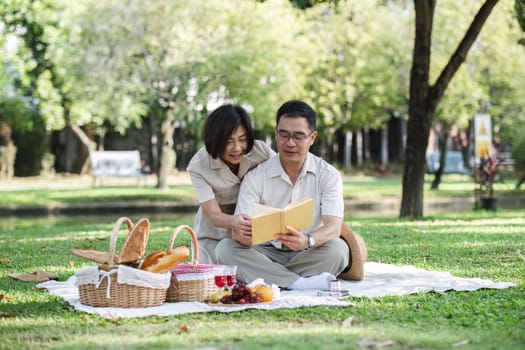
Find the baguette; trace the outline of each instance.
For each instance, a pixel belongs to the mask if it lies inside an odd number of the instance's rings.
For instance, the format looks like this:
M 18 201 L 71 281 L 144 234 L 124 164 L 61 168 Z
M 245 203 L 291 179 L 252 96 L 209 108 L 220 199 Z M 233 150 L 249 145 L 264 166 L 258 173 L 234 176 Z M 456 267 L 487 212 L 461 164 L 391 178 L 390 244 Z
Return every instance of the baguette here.
M 141 268 L 143 270 L 145 270 L 158 262 L 159 259 L 166 255 L 166 252 L 162 250 L 156 250 L 146 256 L 142 263 Z
M 169 249 L 163 257 L 159 258 L 152 266 L 147 267 L 143 269 L 150 272 L 159 273 L 164 273 L 168 272 L 176 265 L 184 261 L 190 254 L 189 250 L 186 246 L 182 245 L 173 249 Z

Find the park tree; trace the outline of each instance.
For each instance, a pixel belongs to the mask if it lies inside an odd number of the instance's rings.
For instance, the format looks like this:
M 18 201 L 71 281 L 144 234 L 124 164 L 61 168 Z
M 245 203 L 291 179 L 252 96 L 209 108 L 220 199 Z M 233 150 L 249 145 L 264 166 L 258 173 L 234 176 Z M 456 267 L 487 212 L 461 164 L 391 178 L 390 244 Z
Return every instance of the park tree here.
M 468 140 L 464 139 L 465 135 L 462 135 L 468 128 L 473 114 L 479 112 L 483 102 L 489 99 L 479 81 L 470 75 L 466 66 L 462 66 L 456 74 L 455 79 L 446 92 L 441 103 L 437 107 L 434 119 L 431 126 L 437 143 L 437 148 L 439 152 L 439 166 L 435 174 L 431 184 L 431 189 L 438 189 L 447 163 L 446 164 L 448 150 L 451 146 L 458 151 L 462 152 L 464 160 L 467 160 L 466 167 L 470 166 L 468 163 L 469 156 L 468 152 L 469 148 Z M 454 134 L 453 146 L 449 144 L 452 134 Z
M 509 127 L 508 129 L 513 131 L 512 136 L 513 143 L 512 146 L 512 155 L 515 162 L 515 168 L 518 179 L 516 185 L 516 189 L 520 189 L 520 187 L 525 181 L 525 114 L 522 110 L 518 116 L 521 118 L 519 127 Z M 525 33 L 525 0 L 515 0 L 514 7 L 516 14 L 517 21 L 522 32 L 522 34 L 518 41 L 522 48 L 525 48 L 525 37 L 523 33 Z M 524 91 L 523 87 L 520 92 Z M 525 106 L 524 102 L 521 106 Z M 521 92 L 521 97 L 524 97 Z
M 200 31 L 207 31 L 203 36 L 211 36 L 214 40 L 206 44 L 209 48 L 206 53 L 207 66 L 210 72 L 214 72 L 221 89 L 225 89 L 228 98 L 236 103 L 244 105 L 250 112 L 257 130 L 264 134 L 273 133 L 275 109 L 290 96 L 297 96 L 304 77 L 303 66 L 299 64 L 300 59 L 306 56 L 312 56 L 312 45 L 303 38 L 305 21 L 303 15 L 295 10 L 289 2 L 284 0 L 271 0 L 263 2 L 245 1 L 237 1 L 234 7 L 220 0 L 203 2 L 199 8 L 203 11 L 202 20 L 197 25 Z
M 337 150 L 336 133 L 345 136 L 345 167 L 349 166 L 350 141 L 355 131 L 366 128 L 377 129 L 384 127 L 384 123 L 394 115 L 401 116 L 405 111 L 408 73 L 401 68 L 409 63 L 409 57 L 406 53 L 407 17 L 399 7 L 377 6 L 377 2 L 368 0 L 359 2 L 341 1 L 336 5 L 328 3 L 319 4 L 305 11 L 309 20 L 310 28 L 306 35 L 309 41 L 315 44 L 316 56 L 308 56 L 308 61 L 304 61 L 304 71 L 306 75 L 304 95 L 315 105 L 320 115 L 318 128 L 323 137 L 321 151 Z M 332 154 L 323 154 L 329 158 Z M 333 149 L 324 150 L 327 146 Z
M 16 95 L 32 99 L 35 108 L 50 119 L 45 121 L 49 127 L 53 127 L 57 121 L 53 116 L 58 115 L 60 119 L 63 114 L 61 109 L 67 107 L 69 100 L 67 94 L 63 89 L 63 80 L 59 73 L 59 69 L 50 57 L 50 32 L 57 31 L 57 15 L 60 8 L 53 0 L 6 0 L 0 4 L 0 20 L 4 27 L 4 35 L 10 36 L 10 56 L 7 71 L 10 71 L 13 78 L 13 84 L 16 89 Z
M 8 51 L 4 60 L 5 70 L 1 73 L 9 75 L 9 80 L 7 84 L 7 94 L 3 105 L 4 119 L 11 119 L 10 123 L 13 130 L 13 139 L 18 148 L 15 166 L 15 175 L 20 176 L 36 175 L 40 173 L 42 160 L 46 151 L 48 130 L 55 127 L 63 121 L 64 111 L 67 115 L 70 100 L 59 73 L 59 69 L 50 57 L 50 31 L 57 30 L 57 20 L 58 8 L 53 0 L 7 0 L 0 3 L 0 19 L 2 36 L 10 41 L 5 47 Z M 15 110 L 20 111 L 19 122 L 14 122 L 16 116 L 8 114 Z M 42 146 L 35 148 L 35 143 Z
M 479 72 L 479 80 L 484 87 L 488 96 L 484 111 L 492 116 L 494 127 L 494 135 L 506 141 L 511 145 L 517 142 L 521 137 L 520 132 L 525 126 L 525 96 L 523 92 L 525 88 L 525 72 L 522 68 L 525 61 L 525 51 L 523 46 L 518 45 L 523 36 L 516 22 L 516 14 L 513 10 L 511 2 L 502 2 L 497 8 L 493 15 L 494 19 L 487 23 L 487 30 L 491 35 L 484 33 L 481 45 L 477 45 L 471 60 L 480 67 Z
M 423 216 L 423 196 L 425 171 L 426 153 L 430 129 L 439 103 L 452 79 L 466 58 L 469 51 L 498 0 L 485 0 L 472 20 L 463 37 L 434 82 L 430 81 L 433 25 L 436 6 L 436 0 L 414 0 L 415 22 L 415 35 L 413 51 L 413 58 L 410 76 L 409 101 L 409 117 L 407 125 L 407 131 L 406 152 L 402 183 L 402 195 L 400 213 L 400 217 L 419 218 Z
M 515 0 L 514 4 L 517 20 L 522 31 L 525 32 L 525 1 L 521 0 Z M 520 42 L 523 44 L 523 38 Z
M 472 48 L 467 61 L 459 67 L 453 79 L 450 83 L 436 109 L 435 116 L 432 121 L 431 128 L 433 132 L 435 143 L 434 147 L 440 152 L 439 164 L 431 184 L 431 189 L 438 189 L 447 163 L 447 156 L 451 133 L 457 133 L 454 138 L 455 144 L 452 146 L 463 152 L 464 159 L 468 161 L 468 146 L 460 135 L 462 131 L 467 129 L 473 114 L 480 112 L 482 106 L 489 99 L 482 86 L 479 77 L 479 66 L 471 59 L 475 51 L 479 51 L 478 46 L 485 46 L 478 43 L 482 40 L 481 34 L 477 44 Z M 463 14 L 473 11 L 472 7 L 478 6 L 472 3 L 462 3 L 451 1 L 443 1 L 436 9 L 435 21 L 434 25 L 436 29 L 433 34 L 432 45 L 432 64 L 430 68 L 430 79 L 435 80 L 439 73 L 439 69 L 444 66 L 449 58 L 451 48 L 470 23 L 470 18 Z
M 512 144 L 516 138 L 515 131 L 521 129 L 517 126 L 525 124 L 523 110 L 525 103 L 523 92 L 525 80 L 525 71 L 521 68 L 525 59 L 525 51 L 518 45 L 521 35 L 515 20 L 515 14 L 512 3 L 507 1 L 499 4 L 493 11 L 489 20 L 470 51 L 468 60 L 460 67 L 438 106 L 433 124 L 434 130 L 440 141 L 441 171 L 445 164 L 450 128 L 467 130 L 472 116 L 477 113 L 485 113 L 491 115 L 494 127 L 493 134 L 507 144 Z M 437 49 L 433 51 L 433 61 L 443 62 L 446 53 L 438 49 L 447 47 L 446 42 L 454 38 L 454 33 L 447 28 L 458 29 L 453 25 L 466 28 L 467 23 L 463 23 L 465 16 L 458 16 L 465 3 L 449 2 L 444 10 L 447 16 L 436 14 L 436 26 L 442 30 L 436 31 L 437 36 L 433 44 Z M 464 159 L 471 165 L 470 143 L 468 139 L 463 139 L 461 144 L 455 142 L 454 147 L 463 152 Z M 440 179 L 438 170 L 431 187 L 438 188 Z
M 76 79 L 77 112 L 96 125 L 108 124 L 123 133 L 130 125 L 141 125 L 143 117 L 147 115 L 154 121 L 161 133 L 158 167 L 158 187 L 166 187 L 166 176 L 174 167 L 173 132 L 176 126 L 183 127 L 188 134 L 198 138 L 204 118 L 210 108 L 229 101 L 244 105 L 252 112 L 257 127 L 263 128 L 273 122 L 274 107 L 297 86 L 294 60 L 288 54 L 298 31 L 290 3 L 276 0 L 263 3 L 240 1 L 234 6 L 219 0 L 207 1 L 170 1 L 158 0 L 155 6 L 138 1 L 120 1 L 96 2 L 71 7 L 72 11 L 62 26 L 76 28 L 65 43 L 75 43 L 74 47 L 57 48 L 57 52 L 67 51 L 63 61 Z M 274 26 L 275 17 L 290 25 Z
M 101 4 L 95 4 L 95 13 L 86 17 L 86 22 L 82 24 L 82 42 L 90 44 L 85 52 L 88 64 L 83 66 L 80 75 L 90 88 L 93 95 L 104 100 L 103 105 L 91 106 L 97 108 L 102 106 L 103 110 L 91 109 L 97 117 L 101 118 L 99 124 L 107 123 L 124 134 L 130 125 L 141 126 L 144 116 L 148 116 L 160 132 L 160 140 L 155 134 L 151 134 L 151 167 L 157 171 L 157 187 L 166 189 L 168 176 L 175 166 L 176 160 L 173 144 L 174 129 L 178 125 L 188 128 L 185 123 L 202 113 L 206 102 L 205 98 L 210 81 L 202 70 L 205 65 L 198 37 L 191 23 L 187 23 L 188 14 L 182 13 L 190 7 L 187 2 L 158 1 L 155 6 L 135 1 L 124 4 L 118 0 Z M 170 20 L 175 14 L 181 19 L 175 22 Z M 116 105 L 119 109 L 111 110 Z M 96 70 L 96 74 L 90 73 Z

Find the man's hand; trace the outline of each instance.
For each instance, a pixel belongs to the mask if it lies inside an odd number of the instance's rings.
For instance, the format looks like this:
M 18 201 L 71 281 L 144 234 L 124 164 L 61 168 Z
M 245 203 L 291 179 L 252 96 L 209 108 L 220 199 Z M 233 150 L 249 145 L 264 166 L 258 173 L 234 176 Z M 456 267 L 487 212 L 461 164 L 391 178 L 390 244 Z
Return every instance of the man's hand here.
M 307 236 L 294 228 L 290 226 L 285 227 L 291 232 L 288 234 L 276 234 L 275 236 L 277 241 L 281 242 L 282 244 L 286 246 L 293 251 L 297 251 L 304 250 L 308 248 L 308 240 Z

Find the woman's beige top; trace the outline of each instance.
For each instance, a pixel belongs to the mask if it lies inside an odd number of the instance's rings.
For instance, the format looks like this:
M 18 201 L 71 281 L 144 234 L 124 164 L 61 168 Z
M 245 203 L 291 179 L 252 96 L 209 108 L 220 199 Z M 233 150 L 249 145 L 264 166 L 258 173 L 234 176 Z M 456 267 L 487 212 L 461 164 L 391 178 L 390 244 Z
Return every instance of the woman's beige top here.
M 259 140 L 255 140 L 252 150 L 244 156 L 239 166 L 239 170 L 237 175 L 233 173 L 225 163 L 219 158 L 213 159 L 203 146 L 192 158 L 187 167 L 199 204 L 215 198 L 223 211 L 233 215 L 238 195 L 241 182 L 244 176 L 248 171 L 269 158 L 276 153 L 266 144 Z M 199 207 L 194 224 L 194 230 L 199 238 L 209 238 L 219 240 L 226 237 L 231 237 L 231 229 L 215 227 L 204 212 L 201 207 Z

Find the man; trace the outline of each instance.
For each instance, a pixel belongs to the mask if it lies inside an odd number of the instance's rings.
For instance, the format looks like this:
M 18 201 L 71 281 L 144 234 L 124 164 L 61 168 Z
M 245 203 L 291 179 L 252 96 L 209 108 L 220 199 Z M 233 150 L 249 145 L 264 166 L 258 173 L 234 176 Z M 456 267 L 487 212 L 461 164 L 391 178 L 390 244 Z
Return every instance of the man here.
M 314 225 L 302 232 L 288 226 L 289 234 L 276 234 L 274 241 L 252 246 L 251 230 L 233 231 L 231 239 L 224 239 L 218 245 L 215 251 L 219 264 L 238 265 L 237 273 L 239 280 L 250 282 L 258 278 L 264 278 L 265 282 L 289 289 L 327 289 L 331 280 L 335 279 L 349 264 L 350 258 L 349 247 L 344 240 L 340 239 L 344 213 L 341 176 L 337 170 L 325 161 L 309 152 L 318 134 L 315 129 L 316 113 L 308 104 L 297 100 L 292 100 L 283 104 L 277 112 L 275 134 L 278 154 L 261 164 L 246 175 L 241 185 L 235 213 L 253 216 L 252 208 L 254 202 L 277 208 L 282 208 L 291 203 L 307 198 L 314 198 Z

